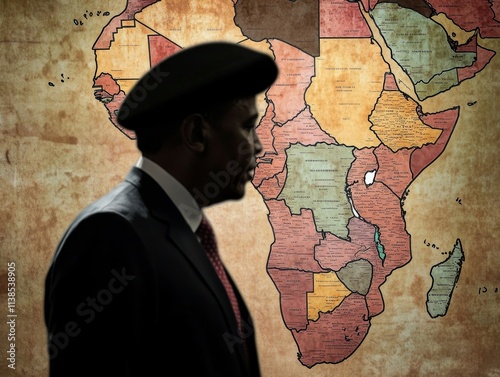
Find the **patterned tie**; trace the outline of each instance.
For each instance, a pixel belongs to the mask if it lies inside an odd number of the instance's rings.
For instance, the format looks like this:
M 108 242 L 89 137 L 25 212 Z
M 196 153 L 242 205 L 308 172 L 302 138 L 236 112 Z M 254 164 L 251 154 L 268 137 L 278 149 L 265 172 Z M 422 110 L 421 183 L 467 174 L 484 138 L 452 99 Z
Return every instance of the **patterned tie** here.
M 223 284 L 231 303 L 238 324 L 238 328 L 241 333 L 242 327 L 241 318 L 237 299 L 232 286 L 229 280 L 224 267 L 220 259 L 215 236 L 212 226 L 204 215 L 202 221 L 196 232 L 207 254 L 209 259 L 216 271 L 220 279 Z

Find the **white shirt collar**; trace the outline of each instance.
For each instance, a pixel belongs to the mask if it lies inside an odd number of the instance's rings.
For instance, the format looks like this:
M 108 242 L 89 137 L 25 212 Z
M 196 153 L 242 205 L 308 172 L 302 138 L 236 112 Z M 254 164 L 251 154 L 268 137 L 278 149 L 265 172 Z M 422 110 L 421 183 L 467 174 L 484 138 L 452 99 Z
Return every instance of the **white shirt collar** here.
M 202 216 L 202 212 L 195 200 L 186 188 L 170 174 L 157 164 L 151 160 L 142 156 L 141 156 L 136 165 L 136 167 L 141 169 L 153 178 L 162 188 L 174 203 L 179 210 L 191 229 L 195 232 L 201 222 Z

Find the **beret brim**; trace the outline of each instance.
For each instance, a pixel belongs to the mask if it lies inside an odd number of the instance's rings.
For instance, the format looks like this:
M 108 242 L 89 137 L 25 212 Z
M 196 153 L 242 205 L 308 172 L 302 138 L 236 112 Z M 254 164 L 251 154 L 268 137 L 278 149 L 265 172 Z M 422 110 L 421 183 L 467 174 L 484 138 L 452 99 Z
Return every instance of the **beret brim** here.
M 227 42 L 210 42 L 183 49 L 169 56 L 153 67 L 135 84 L 122 103 L 117 114 L 117 122 L 125 128 L 132 130 L 144 127 L 148 127 L 151 114 L 163 114 L 167 117 L 175 117 L 203 105 L 257 94 L 267 89 L 276 80 L 278 73 L 278 68 L 274 60 L 268 55 L 240 45 Z

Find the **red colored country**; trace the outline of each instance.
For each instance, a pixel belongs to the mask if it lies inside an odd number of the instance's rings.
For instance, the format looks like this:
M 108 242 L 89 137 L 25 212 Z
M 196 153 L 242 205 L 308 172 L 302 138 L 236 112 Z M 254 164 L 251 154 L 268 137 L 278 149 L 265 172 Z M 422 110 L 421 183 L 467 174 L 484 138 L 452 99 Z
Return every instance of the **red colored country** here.
M 150 35 L 148 38 L 149 42 L 150 60 L 150 66 L 152 67 L 167 57 L 181 50 L 181 47 L 172 42 L 168 39 L 162 36 L 158 35 Z
M 442 130 L 442 132 L 435 144 L 428 144 L 420 148 L 415 149 L 411 156 L 411 160 L 410 164 L 414 179 L 419 175 L 421 171 L 432 163 L 444 150 L 450 138 L 459 116 L 459 108 L 455 107 L 438 113 L 430 114 L 425 114 L 421 116 L 422 123 L 423 122 L 431 127 Z
M 276 287 L 280 294 L 281 313 L 286 327 L 290 330 L 302 330 L 306 328 L 308 323 L 307 293 L 314 291 L 314 278 L 313 273 L 296 270 L 282 270 L 270 268 L 268 272 Z
M 364 18 L 360 12 L 359 7 L 357 2 L 348 2 L 344 0 L 320 0 L 320 37 L 333 37 L 354 38 L 371 37 L 371 32 Z
M 482 38 L 491 38 L 500 37 L 500 24 L 495 18 L 495 14 L 490 0 L 476 0 L 472 1 L 454 0 L 430 0 L 429 3 L 435 9 L 437 13 L 444 13 L 459 26 L 466 31 L 472 31 L 478 29 Z
M 293 118 L 306 108 L 305 98 L 305 91 L 311 83 L 311 78 L 314 74 L 314 58 L 298 49 L 286 43 L 276 40 L 271 40 L 271 48 L 274 53 L 276 62 L 279 68 L 279 75 L 276 81 L 267 92 L 267 98 L 274 103 L 275 111 L 274 122 L 282 124 Z
M 311 210 L 305 209 L 301 211 L 300 215 L 292 215 L 289 209 L 283 200 L 269 200 L 265 202 L 269 210 L 269 221 L 273 229 L 275 240 L 271 246 L 270 252 L 267 265 L 268 268 L 293 269 L 315 272 L 325 272 L 314 258 L 314 246 L 318 244 L 321 238 L 321 233 L 317 233 L 313 215 Z
M 390 272 L 391 271 L 402 266 L 411 260 L 410 245 L 410 237 L 406 230 L 406 225 L 402 215 L 400 200 L 396 195 L 383 184 L 375 181 L 374 183 L 368 186 L 360 179 L 349 174 L 348 178 L 350 182 L 356 182 L 350 186 L 354 207 L 361 217 L 366 221 L 377 226 L 380 233 L 380 242 L 383 246 L 385 251 L 384 268 Z
M 344 300 L 333 312 L 321 313 L 320 318 L 315 322 L 310 322 L 306 330 L 292 332 L 299 349 L 299 359 L 301 363 L 308 367 L 323 363 L 338 363 L 346 359 L 356 350 L 367 335 L 370 325 L 365 300 L 363 296 L 353 293 L 344 299 Z

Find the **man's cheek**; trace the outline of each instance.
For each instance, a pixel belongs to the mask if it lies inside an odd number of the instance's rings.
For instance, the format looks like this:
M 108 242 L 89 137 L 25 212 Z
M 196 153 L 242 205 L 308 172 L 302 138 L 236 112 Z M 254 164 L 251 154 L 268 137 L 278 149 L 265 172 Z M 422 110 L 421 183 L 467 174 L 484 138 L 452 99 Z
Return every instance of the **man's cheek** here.
M 240 142 L 238 146 L 238 151 L 239 155 L 244 156 L 248 156 L 253 154 L 254 153 L 254 149 L 252 143 L 251 143 L 247 140 Z
M 238 161 L 232 160 L 226 164 L 226 171 L 229 175 L 233 177 L 239 174 L 243 171 L 243 169 L 241 165 Z

